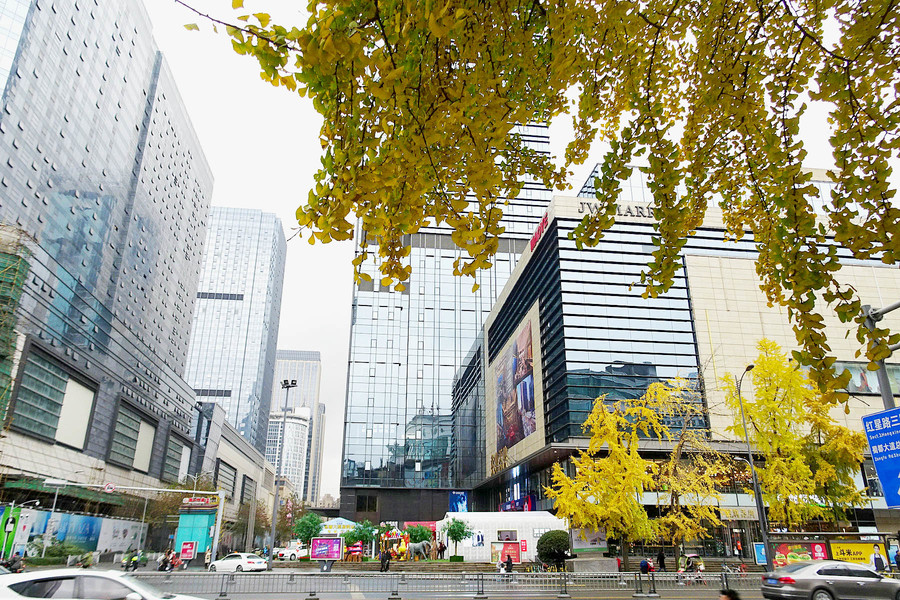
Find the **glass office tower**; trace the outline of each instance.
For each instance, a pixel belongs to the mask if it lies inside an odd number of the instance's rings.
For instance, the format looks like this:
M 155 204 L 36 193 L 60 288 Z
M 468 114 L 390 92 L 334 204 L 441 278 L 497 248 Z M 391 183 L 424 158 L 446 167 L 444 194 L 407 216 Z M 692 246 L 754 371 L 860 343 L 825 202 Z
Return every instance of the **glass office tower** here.
M 373 521 L 441 518 L 447 510 L 451 479 L 451 402 L 453 378 L 540 219 L 550 199 L 550 193 L 540 182 L 525 182 L 520 194 L 504 206 L 506 231 L 500 241 L 493 268 L 479 275 L 479 290 L 472 292 L 472 280 L 453 276 L 453 262 L 460 255 L 446 226 L 427 227 L 410 236 L 412 276 L 403 293 L 379 286 L 380 277 L 354 285 L 341 485 L 341 515 L 355 521 L 366 518 Z M 549 134 L 546 126 L 520 126 L 524 139 L 538 151 L 549 153 Z M 362 252 L 362 234 L 357 230 L 357 255 Z
M 217 402 L 225 409 L 227 421 L 261 452 L 265 452 L 266 440 L 272 391 L 285 264 L 286 244 L 281 222 L 275 215 L 252 209 L 212 207 L 191 335 L 186 376 L 199 400 Z
M 15 314 L 15 323 L 4 320 L 0 395 L 11 433 L 0 441 L 3 471 L 25 477 L 87 478 L 86 473 L 123 484 L 158 485 L 160 480 L 175 481 L 188 471 L 193 448 L 189 435 L 195 398 L 183 375 L 213 179 L 168 67 L 152 39 L 150 21 L 138 1 L 49 2 L 8 0 L 0 5 L 0 84 L 4 85 L 0 113 L 0 213 L 4 274 L 17 273 L 16 304 L 2 304 L 5 316 Z

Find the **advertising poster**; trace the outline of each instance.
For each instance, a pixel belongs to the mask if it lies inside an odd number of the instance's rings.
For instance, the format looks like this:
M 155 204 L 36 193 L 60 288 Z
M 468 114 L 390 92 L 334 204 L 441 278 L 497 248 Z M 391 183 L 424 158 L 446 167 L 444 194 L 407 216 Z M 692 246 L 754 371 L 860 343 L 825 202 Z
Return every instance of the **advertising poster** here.
M 871 394 L 875 395 L 881 392 L 876 373 L 868 370 L 867 363 L 857 363 L 837 361 L 834 366 L 838 373 L 845 369 L 850 372 L 851 378 L 846 389 L 850 394 Z M 894 390 L 900 389 L 900 366 L 896 365 L 886 365 L 886 372 Z
M 491 562 L 495 564 L 501 559 L 505 561 L 507 556 L 511 557 L 514 564 L 520 564 L 521 562 L 520 546 L 518 542 L 491 542 Z
M 5 557 L 10 556 L 16 532 L 17 525 L 22 508 L 16 507 L 12 508 L 8 506 L 3 509 L 2 517 L 3 531 L 2 529 L 3 540 L 3 544 L 0 548 L 0 556 Z
M 449 512 L 468 512 L 468 491 L 451 491 L 449 494 Z
M 577 528 L 570 529 L 570 542 L 573 552 L 582 552 L 589 551 L 605 552 L 609 549 L 605 529 L 597 530 L 589 530 Z
M 343 538 L 337 538 L 312 538 L 310 544 L 310 560 L 342 560 L 342 548 Z
M 886 549 L 884 544 L 868 541 L 830 541 L 829 546 L 831 551 L 832 559 L 864 565 L 878 571 L 890 571 L 891 567 Z
M 472 535 L 468 540 L 472 547 L 484 547 L 484 534 L 483 530 L 475 530 Z
M 776 568 L 799 562 L 813 560 L 827 560 L 828 556 L 825 542 L 780 542 L 772 544 L 773 550 L 773 563 Z
M 182 561 L 187 561 L 192 560 L 195 556 L 196 552 L 197 542 L 195 541 L 185 541 L 181 543 L 181 548 L 180 552 Z
M 501 355 L 495 367 L 497 406 L 496 412 L 497 420 L 497 451 L 513 446 L 536 430 L 535 391 L 531 319 L 525 319 L 515 336 L 513 344 Z
M 755 565 L 767 565 L 767 558 L 765 552 L 765 545 L 761 542 L 754 542 L 753 547 L 754 551 Z
M 141 529 L 140 524 L 135 522 L 115 519 L 103 519 L 97 543 L 97 550 L 105 552 L 122 552 L 140 547 L 142 539 L 147 539 L 141 536 Z

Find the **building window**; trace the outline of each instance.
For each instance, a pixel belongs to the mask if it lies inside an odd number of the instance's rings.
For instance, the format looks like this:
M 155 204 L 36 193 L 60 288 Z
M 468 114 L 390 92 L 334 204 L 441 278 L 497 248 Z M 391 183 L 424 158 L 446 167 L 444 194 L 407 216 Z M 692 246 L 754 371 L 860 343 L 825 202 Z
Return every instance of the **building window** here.
M 125 467 L 148 473 L 156 429 L 153 424 L 143 419 L 137 411 L 121 403 L 119 409 L 109 457 L 110 461 Z
M 216 481 L 217 489 L 224 491 L 228 502 L 232 500 L 234 496 L 237 473 L 235 468 L 219 459 L 217 464 L 216 475 Z
M 371 495 L 357 495 L 357 512 L 377 512 L 377 496 Z
M 181 481 L 186 474 L 190 455 L 187 447 L 173 436 L 169 438 L 164 464 L 162 479 L 166 481 L 173 482 Z
M 53 440 L 76 448 L 83 449 L 96 392 L 74 380 L 60 363 L 38 351 L 32 350 L 25 359 L 21 381 L 14 408 L 13 425 L 22 431 Z M 59 422 L 65 422 L 65 427 L 59 427 Z
M 249 503 L 254 501 L 256 496 L 256 483 L 253 479 L 246 475 L 243 475 L 242 479 L 241 498 L 241 504 Z

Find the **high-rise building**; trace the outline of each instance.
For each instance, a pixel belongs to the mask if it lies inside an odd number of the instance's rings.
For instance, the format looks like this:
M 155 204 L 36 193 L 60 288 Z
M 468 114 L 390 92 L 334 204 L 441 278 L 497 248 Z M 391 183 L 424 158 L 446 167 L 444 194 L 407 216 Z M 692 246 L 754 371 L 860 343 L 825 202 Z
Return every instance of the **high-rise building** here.
M 280 470 L 280 477 L 289 481 L 294 492 L 299 494 L 300 486 L 306 479 L 307 468 L 309 456 L 309 444 L 311 425 L 311 413 L 309 408 L 303 407 L 286 412 L 272 412 L 268 424 L 268 433 L 266 443 L 266 460 L 276 466 L 276 473 L 279 473 L 278 464 L 283 460 Z
M 454 375 L 478 335 L 484 321 L 550 201 L 550 192 L 539 182 L 525 181 L 519 196 L 504 206 L 503 233 L 492 269 L 478 275 L 479 290 L 471 292 L 473 280 L 453 276 L 453 262 L 462 255 L 452 240 L 448 226 L 429 226 L 408 237 L 412 276 L 402 293 L 380 285 L 378 277 L 354 285 L 341 483 L 341 515 L 355 521 L 366 519 L 373 521 L 441 518 L 447 510 L 452 483 L 450 437 L 448 431 Z M 538 152 L 549 153 L 549 134 L 546 126 L 529 125 L 517 128 L 524 140 Z M 356 237 L 356 256 L 362 253 L 368 242 L 358 229 Z M 368 273 L 376 275 L 375 265 L 368 264 Z
M 213 207 L 210 217 L 191 333 L 186 376 L 200 402 L 217 402 L 226 410 L 226 418 L 256 449 L 265 452 L 275 361 L 285 263 L 286 243 L 281 223 L 275 215 L 252 209 Z
M 758 342 L 766 337 L 790 352 L 798 344 L 784 308 L 769 305 L 756 272 L 757 249 L 750 235 L 736 242 L 727 237 L 720 212 L 711 210 L 696 234 L 685 240 L 670 289 L 657 297 L 643 297 L 640 278 L 652 256 L 656 217 L 647 176 L 636 169 L 624 185 L 616 207 L 616 222 L 596 245 L 579 249 L 570 236 L 585 216 L 602 208 L 588 186 L 581 197 L 555 196 L 531 245 L 525 250 L 458 376 L 454 390 L 454 435 L 461 450 L 453 464 L 459 490 L 470 489 L 469 505 L 477 511 L 553 509 L 553 500 L 546 495 L 555 463 L 571 474 L 575 471 L 571 457 L 588 446 L 582 426 L 599 398 L 612 401 L 641 397 L 652 383 L 681 377 L 693 385 L 699 410 L 693 418 L 666 418 L 666 424 L 674 432 L 683 427 L 702 431 L 718 451 L 746 457 L 747 443 L 728 429 L 741 421 L 726 408 L 727 380 L 740 375 L 758 358 Z M 823 320 L 838 372 L 847 369 L 852 376 L 846 410 L 838 418 L 842 425 L 862 431 L 862 416 L 881 410 L 880 386 L 865 362 L 855 355 L 859 344 L 834 312 L 821 305 Z M 721 476 L 719 510 L 724 526 L 710 532 L 717 543 L 703 551 L 714 556 L 748 555 L 758 532 L 747 473 L 738 470 Z M 838 248 L 841 280 L 874 306 L 885 307 L 900 297 L 900 271 L 877 260 L 854 260 L 846 249 Z M 896 521 L 876 481 L 873 460 L 868 455 L 854 478 L 859 489 L 868 489 L 868 498 L 845 517 L 855 527 L 890 528 Z M 665 460 L 676 443 L 677 434 L 670 440 L 655 440 L 640 447 L 644 456 Z M 895 396 L 900 395 L 900 365 L 890 359 L 885 368 Z M 823 172 L 812 173 L 820 194 L 814 205 L 828 198 L 831 184 Z M 643 498 L 649 508 L 668 501 L 665 492 L 649 490 Z M 888 312 L 881 325 L 894 332 L 900 327 L 900 316 Z M 754 396 L 752 376 L 744 380 L 744 399 Z M 475 428 L 455 430 L 458 422 L 472 422 Z
M 305 408 L 308 412 L 308 438 L 304 445 L 306 449 L 306 460 L 302 481 L 291 481 L 294 491 L 306 502 L 311 504 L 317 502 L 320 486 L 323 436 L 324 428 L 324 404 L 320 403 L 319 396 L 321 373 L 321 357 L 318 351 L 277 350 L 274 381 L 270 406 L 273 414 L 270 418 L 270 430 L 269 440 L 273 440 L 271 419 L 276 419 L 274 413 L 283 411 L 286 403 L 289 411 Z M 289 389 L 286 394 L 278 388 L 278 383 L 285 380 L 297 381 L 297 387 Z M 267 457 L 272 450 L 267 440 Z
M 156 49 L 147 15 L 138 1 L 59 2 L 8 0 L 0 6 L 0 200 L 3 246 L 1 254 L 0 411 L 9 424 L 9 434 L 0 439 L 0 464 L 6 478 L 64 478 L 77 481 L 114 481 L 128 485 L 158 486 L 160 480 L 177 481 L 191 469 L 194 393 L 183 378 L 213 178 L 163 56 Z

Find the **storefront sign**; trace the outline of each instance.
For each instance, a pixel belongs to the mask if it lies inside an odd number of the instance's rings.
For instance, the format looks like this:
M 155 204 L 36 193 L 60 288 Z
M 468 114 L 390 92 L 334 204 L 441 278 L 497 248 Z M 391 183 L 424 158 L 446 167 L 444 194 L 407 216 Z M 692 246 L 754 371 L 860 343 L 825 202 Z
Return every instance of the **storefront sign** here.
M 504 470 L 508 467 L 508 448 L 504 447 L 495 453 L 491 455 L 490 460 L 491 475 L 494 475 Z
M 522 511 L 531 511 L 535 510 L 535 497 L 533 494 L 529 494 L 517 500 L 504 502 L 499 505 L 499 512 Z
M 432 532 L 436 532 L 436 521 L 406 521 L 403 528 L 408 529 L 415 526 L 420 526 L 425 527 L 432 531 Z
M 195 557 L 196 553 L 197 541 L 184 541 L 181 545 L 180 557 L 182 561 L 187 561 L 191 560 Z
M 618 204 L 616 208 L 616 217 L 623 217 L 643 218 L 651 220 L 655 219 L 654 211 L 652 206 L 635 204 Z M 601 209 L 601 203 L 594 201 L 581 201 L 579 204 L 578 213 L 597 214 Z
M 533 251 L 547 227 L 548 223 L 548 215 L 545 213 L 530 241 L 530 249 Z
M 199 496 L 197 497 L 186 497 L 182 499 L 182 508 L 218 508 L 218 496 Z
M 867 566 L 877 571 L 887 571 L 891 570 L 890 562 L 884 544 L 868 541 L 842 541 L 830 541 L 829 546 L 833 560 L 845 561 Z
M 724 521 L 758 521 L 758 510 L 754 507 L 719 507 L 720 518 Z
M 520 548 L 522 553 L 528 552 L 527 551 L 527 540 L 523 539 L 521 540 L 520 541 Z

